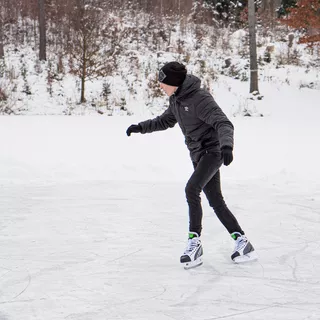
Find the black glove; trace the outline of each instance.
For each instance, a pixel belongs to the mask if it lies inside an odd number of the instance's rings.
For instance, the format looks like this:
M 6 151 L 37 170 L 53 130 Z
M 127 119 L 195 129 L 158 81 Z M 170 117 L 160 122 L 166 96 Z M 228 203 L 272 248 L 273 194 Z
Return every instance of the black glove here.
M 233 160 L 233 151 L 231 147 L 225 146 L 221 149 L 221 159 L 223 159 L 223 162 L 225 166 L 231 165 L 230 164 Z
M 130 136 L 132 132 L 133 133 L 141 133 L 142 131 L 142 127 L 138 124 L 139 125 L 134 124 L 130 126 L 129 126 L 126 132 L 127 136 Z

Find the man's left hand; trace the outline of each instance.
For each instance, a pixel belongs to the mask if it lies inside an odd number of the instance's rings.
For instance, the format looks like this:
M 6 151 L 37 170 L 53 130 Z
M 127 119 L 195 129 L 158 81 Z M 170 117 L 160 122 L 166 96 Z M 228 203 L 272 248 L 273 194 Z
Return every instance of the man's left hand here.
M 223 160 L 224 165 L 226 166 L 230 165 L 230 164 L 233 160 L 233 151 L 231 147 L 224 146 L 223 148 L 222 146 L 221 153 L 221 157 Z

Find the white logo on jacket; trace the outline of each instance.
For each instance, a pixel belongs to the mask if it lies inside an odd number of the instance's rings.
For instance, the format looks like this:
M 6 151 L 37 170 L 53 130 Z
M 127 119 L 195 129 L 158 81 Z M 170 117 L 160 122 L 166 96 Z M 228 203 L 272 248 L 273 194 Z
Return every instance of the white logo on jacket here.
M 185 111 L 187 111 L 188 113 L 189 109 L 188 106 L 186 106 L 184 107 Z

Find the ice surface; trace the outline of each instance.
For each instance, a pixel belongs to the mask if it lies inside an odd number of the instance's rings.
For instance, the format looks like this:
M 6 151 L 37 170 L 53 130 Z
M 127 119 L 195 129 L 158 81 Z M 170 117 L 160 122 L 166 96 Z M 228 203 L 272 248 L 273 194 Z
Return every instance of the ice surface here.
M 259 262 L 236 266 L 230 259 L 233 242 L 203 198 L 204 216 L 203 227 L 204 264 L 200 268 L 185 271 L 178 261 L 186 243 L 188 221 L 184 187 L 192 168 L 179 128 L 149 135 L 134 135 L 129 138 L 125 135 L 126 126 L 139 119 L 108 117 L 5 117 L 0 119 L 0 213 L 0 320 L 138 320 L 229 319 L 320 320 L 320 197 L 317 140 L 319 136 L 316 113 L 303 116 L 273 117 L 258 119 L 233 119 L 236 129 L 235 161 L 230 167 L 222 169 L 223 191 L 227 202 L 259 253 Z

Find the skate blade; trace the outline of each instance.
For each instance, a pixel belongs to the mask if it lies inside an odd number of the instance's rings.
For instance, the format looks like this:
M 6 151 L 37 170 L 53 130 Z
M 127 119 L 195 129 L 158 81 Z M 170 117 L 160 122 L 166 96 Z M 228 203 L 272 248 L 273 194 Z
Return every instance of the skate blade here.
M 253 252 L 250 252 L 245 255 L 236 257 L 233 259 L 234 263 L 238 263 L 237 264 L 241 263 L 245 263 L 257 260 L 258 258 L 258 256 L 256 252 L 255 251 L 251 251 Z
M 194 268 L 195 268 L 202 265 L 203 263 L 202 258 L 198 258 L 197 260 L 190 262 L 185 263 L 184 265 L 184 269 L 187 270 Z

